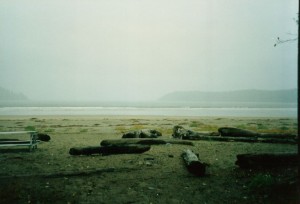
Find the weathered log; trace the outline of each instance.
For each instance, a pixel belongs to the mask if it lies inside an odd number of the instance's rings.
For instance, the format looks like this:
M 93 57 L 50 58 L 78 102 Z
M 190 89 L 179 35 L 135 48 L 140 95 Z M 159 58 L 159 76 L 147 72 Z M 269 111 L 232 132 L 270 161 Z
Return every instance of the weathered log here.
M 47 134 L 42 133 L 38 133 L 37 135 L 37 139 L 43 141 L 50 141 L 51 137 Z
M 239 168 L 268 168 L 272 167 L 289 166 L 297 165 L 298 163 L 298 154 L 296 153 L 263 153 L 261 154 L 241 154 L 237 155 L 237 161 L 234 163 L 239 166 L 241 167 Z
M 151 129 L 145 129 L 141 130 L 128 132 L 124 134 L 123 134 L 122 138 L 156 138 L 160 136 L 162 136 L 162 135 L 159 131 Z
M 72 155 L 85 155 L 100 154 L 104 155 L 117 154 L 125 154 L 142 153 L 151 149 L 149 145 L 130 144 L 126 144 L 120 145 L 114 144 L 114 145 L 101 146 L 85 147 L 74 147 L 70 149 L 69 153 Z
M 13 141 L 19 141 L 19 139 L 9 139 L 3 138 L 5 139 L 0 139 L 0 142 Z
M 118 172 L 127 172 L 141 170 L 138 168 L 128 168 L 124 167 L 120 168 L 115 168 L 111 167 L 111 168 L 89 169 L 74 171 L 63 171 L 57 172 L 43 173 L 39 174 L 35 173 L 32 174 L 32 172 L 28 174 L 10 175 L 0 175 L 0 179 L 6 179 L 25 178 L 31 177 L 38 178 L 36 177 L 49 178 L 68 177 L 73 177 L 80 176 L 80 177 L 84 176 L 99 175 L 103 173 Z
M 235 142 L 258 142 L 257 138 L 253 137 L 254 138 L 248 137 L 228 137 L 212 136 L 203 136 L 200 135 L 196 136 L 187 136 L 182 139 L 185 140 L 196 140 L 213 141 L 219 141 L 230 142 L 234 141 Z
M 218 129 L 218 130 L 221 136 L 240 137 L 253 137 L 266 138 L 285 139 L 294 139 L 294 141 L 297 137 L 297 135 L 296 134 L 282 133 L 260 133 L 248 130 L 236 128 L 230 127 L 222 127 Z
M 164 145 L 169 143 L 170 144 L 190 145 L 193 146 L 193 143 L 188 141 L 184 141 L 171 139 L 144 139 L 138 138 L 140 139 L 133 138 L 130 138 L 126 139 L 121 139 L 109 140 L 105 140 L 101 141 L 100 145 L 102 146 L 119 145 L 139 144 L 142 145 Z
M 212 133 L 206 133 L 196 132 L 189 130 L 186 129 L 181 126 L 174 126 L 173 131 L 173 135 L 171 135 L 175 138 L 179 138 L 183 140 L 197 140 L 218 141 L 225 141 L 246 142 L 254 142 L 271 143 L 292 144 L 296 144 L 298 140 L 294 139 L 284 138 L 272 138 L 267 136 L 267 134 L 262 134 L 266 137 L 260 137 L 261 134 L 259 133 L 254 132 L 246 130 L 235 128 L 227 128 L 229 127 L 219 128 L 220 135 L 222 136 L 213 136 L 216 134 Z M 269 136 L 273 136 L 276 134 L 273 134 Z
M 240 137 L 255 137 L 259 136 L 259 133 L 248 130 L 241 129 L 237 128 L 229 127 L 222 127 L 218 129 L 218 133 L 219 132 L 221 136 Z
M 198 140 L 211 141 L 215 141 L 234 142 L 248 142 L 252 143 L 252 142 L 271 143 L 290 144 L 297 144 L 297 141 L 293 139 L 285 139 L 267 138 L 248 137 L 233 137 L 225 136 L 227 137 L 211 136 L 202 136 L 198 135 L 200 136 L 184 137 L 184 140 Z
M 173 138 L 182 139 L 186 137 L 191 137 L 196 136 L 199 134 L 193 131 L 189 130 L 188 130 L 182 127 L 182 126 L 177 125 L 173 127 L 173 132 L 172 136 Z
M 293 140 L 297 139 L 297 135 L 293 134 L 285 133 L 260 133 L 258 136 L 258 137 L 263 138 L 269 138 L 284 139 L 293 139 Z
M 288 144 L 297 144 L 297 140 L 295 139 L 289 139 L 273 138 L 258 138 L 258 142 L 265 143 L 273 143 Z
M 187 168 L 189 172 L 197 176 L 204 176 L 205 174 L 206 168 L 206 164 L 200 162 L 196 154 L 194 153 L 189 149 L 186 149 L 182 154 L 183 159 Z

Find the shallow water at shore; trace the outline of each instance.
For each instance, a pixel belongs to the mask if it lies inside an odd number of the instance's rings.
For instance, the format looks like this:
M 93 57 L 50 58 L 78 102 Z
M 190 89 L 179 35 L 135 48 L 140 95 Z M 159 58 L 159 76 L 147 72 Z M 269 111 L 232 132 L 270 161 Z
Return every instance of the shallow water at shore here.
M 0 115 L 64 115 L 133 115 L 166 116 L 217 116 L 215 117 L 224 116 L 249 117 L 297 117 L 297 108 L 247 108 L 243 107 L 239 108 L 193 108 L 187 107 L 167 108 L 163 108 L 155 107 L 157 108 L 134 107 L 2 107 L 0 110 Z

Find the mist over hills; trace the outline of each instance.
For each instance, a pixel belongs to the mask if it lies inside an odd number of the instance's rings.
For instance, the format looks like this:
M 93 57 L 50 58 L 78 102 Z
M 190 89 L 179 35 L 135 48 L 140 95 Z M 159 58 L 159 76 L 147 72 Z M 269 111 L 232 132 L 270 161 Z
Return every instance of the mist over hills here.
M 5 88 L 0 87 L 0 101 L 21 101 L 28 100 L 28 98 L 22 93 L 16 93 L 10 90 L 5 89 Z
M 292 103 L 297 103 L 297 89 L 289 89 L 287 90 L 242 90 L 222 92 L 212 92 L 190 91 L 183 91 L 173 92 L 165 95 L 159 99 L 160 101 L 177 102 L 269 102 Z
M 50 101 L 44 100 L 36 100 L 28 99 L 28 97 L 22 93 L 17 93 L 13 91 L 0 87 L 0 107 L 141 107 L 145 108 L 166 107 L 234 107 L 252 107 L 275 108 L 297 108 L 297 89 L 279 90 L 270 91 L 268 90 L 244 90 L 221 92 L 182 91 L 173 92 L 163 96 L 157 100 L 149 101 L 98 101 L 84 100 L 80 101 L 74 100 L 66 101 L 54 99 Z

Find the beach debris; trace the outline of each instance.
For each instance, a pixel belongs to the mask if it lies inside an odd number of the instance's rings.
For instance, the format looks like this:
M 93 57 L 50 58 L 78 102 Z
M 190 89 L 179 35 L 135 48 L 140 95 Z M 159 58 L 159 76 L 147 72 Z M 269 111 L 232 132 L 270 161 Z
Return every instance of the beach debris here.
M 284 139 L 297 139 L 297 135 L 296 134 L 284 133 L 260 133 L 249 130 L 231 127 L 222 127 L 218 129 L 218 133 L 219 132 L 221 136 L 240 137 L 254 137 L 265 138 Z
M 162 136 L 161 132 L 158 131 L 153 129 L 142 129 L 144 130 L 140 130 L 128 132 L 124 134 L 123 134 L 122 138 L 156 138 Z
M 30 177 L 34 178 L 38 177 L 43 178 L 61 178 L 68 179 L 68 177 L 73 177 L 80 176 L 78 177 L 94 175 L 99 175 L 103 173 L 118 172 L 125 172 L 127 173 L 131 171 L 137 171 L 140 169 L 138 168 L 130 168 L 124 167 L 120 168 L 108 167 L 109 168 L 89 169 L 80 170 L 70 171 L 62 171 L 46 173 L 42 173 L 40 174 L 34 173 L 15 175 L 8 175 L 0 176 L 1 179 L 21 178 L 26 178 Z
M 184 152 L 182 154 L 183 159 L 187 168 L 189 172 L 197 176 L 204 176 L 205 174 L 207 164 L 201 162 L 198 157 L 192 150 L 188 149 L 186 150 L 184 150 Z
M 259 168 L 280 167 L 283 166 L 296 166 L 298 163 L 298 154 L 296 153 L 250 153 L 246 154 L 238 154 L 237 157 L 237 161 L 234 163 L 237 165 L 241 168 L 252 168 L 250 169 Z
M 143 145 L 163 145 L 174 144 L 185 145 L 189 145 L 193 146 L 194 145 L 193 143 L 189 141 L 185 141 L 170 139 L 162 139 L 148 138 L 150 139 L 142 138 L 128 138 L 126 139 L 116 139 L 106 140 L 102 140 L 100 144 L 101 146 L 118 145 L 138 144 Z
M 173 127 L 173 132 L 172 137 L 177 139 L 190 140 L 197 140 L 197 138 L 201 138 L 203 136 L 219 136 L 219 133 L 215 132 L 197 132 L 190 130 L 186 129 L 183 127 L 179 125 L 177 125 Z
M 260 134 L 258 133 L 253 131 L 242 129 L 231 127 L 222 127 L 218 129 L 218 133 L 219 132 L 221 136 L 240 137 L 256 137 Z
M 47 134 L 42 133 L 38 133 L 37 135 L 37 139 L 43 141 L 48 141 L 46 142 L 50 141 L 51 137 Z
M 173 132 L 172 137 L 175 138 L 179 139 L 183 139 L 187 137 L 191 137 L 199 135 L 196 132 L 189 130 L 186 129 L 181 126 L 177 125 L 173 127 Z
M 74 155 L 85 155 L 100 154 L 104 155 L 119 154 L 133 154 L 142 153 L 151 149 L 149 145 L 129 144 L 123 145 L 117 144 L 113 144 L 115 145 L 100 146 L 80 147 L 76 147 L 70 148 L 69 153 L 69 154 Z
M 237 128 L 225 127 L 219 128 L 219 136 L 214 132 L 195 132 L 191 130 L 188 130 L 179 125 L 175 126 L 174 125 L 172 137 L 175 138 L 185 140 L 196 140 L 219 141 L 242 142 L 253 142 L 270 143 L 293 144 L 297 144 L 298 139 L 297 135 L 290 134 L 270 133 L 259 133 L 252 131 Z

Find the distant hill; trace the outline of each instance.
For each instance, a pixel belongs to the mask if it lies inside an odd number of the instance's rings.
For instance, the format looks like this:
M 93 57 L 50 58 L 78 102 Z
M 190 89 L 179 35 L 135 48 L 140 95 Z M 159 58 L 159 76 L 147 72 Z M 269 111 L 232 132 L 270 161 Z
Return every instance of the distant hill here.
M 0 101 L 13 101 L 22 100 L 26 100 L 28 99 L 24 94 L 20 93 L 15 93 L 9 90 L 5 89 L 1 87 L 0 88 Z
M 223 92 L 211 92 L 189 91 L 174 92 L 165 95 L 159 99 L 160 101 L 177 102 L 194 102 L 198 101 L 205 102 L 259 102 L 274 102 L 297 103 L 297 89 L 289 89 L 287 90 L 276 90 L 272 91 L 268 90 L 243 90 Z

